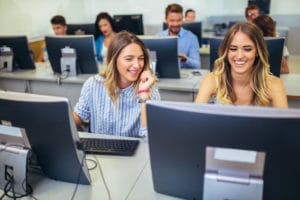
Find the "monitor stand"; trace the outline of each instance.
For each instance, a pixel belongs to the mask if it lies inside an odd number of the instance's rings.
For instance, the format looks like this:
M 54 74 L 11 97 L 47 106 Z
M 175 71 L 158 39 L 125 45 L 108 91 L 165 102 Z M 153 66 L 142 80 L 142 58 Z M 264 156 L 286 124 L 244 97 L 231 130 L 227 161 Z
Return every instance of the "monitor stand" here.
M 252 200 L 254 199 L 259 200 L 263 200 L 263 173 L 265 158 L 265 153 L 263 152 L 250 151 L 224 148 L 208 147 L 206 149 L 206 169 L 204 177 L 203 200 L 235 199 Z

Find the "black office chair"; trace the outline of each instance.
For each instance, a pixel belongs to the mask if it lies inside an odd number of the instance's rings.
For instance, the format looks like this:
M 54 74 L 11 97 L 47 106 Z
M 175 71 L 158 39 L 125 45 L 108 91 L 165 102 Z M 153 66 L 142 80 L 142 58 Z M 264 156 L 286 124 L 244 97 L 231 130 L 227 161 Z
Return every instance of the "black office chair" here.
M 278 37 L 265 37 L 265 39 L 269 53 L 269 58 L 270 70 L 272 74 L 278 77 L 280 77 L 281 63 L 283 54 L 284 42 L 284 38 Z M 214 66 L 214 62 L 218 57 L 218 50 L 223 40 L 223 37 L 217 37 L 215 38 L 211 38 L 210 41 L 210 71 L 212 71 Z

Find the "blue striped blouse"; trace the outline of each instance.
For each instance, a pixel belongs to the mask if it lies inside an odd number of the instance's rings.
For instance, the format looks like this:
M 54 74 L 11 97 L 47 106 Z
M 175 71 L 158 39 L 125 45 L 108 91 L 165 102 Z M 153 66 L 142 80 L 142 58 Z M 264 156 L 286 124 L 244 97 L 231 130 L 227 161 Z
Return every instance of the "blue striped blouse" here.
M 74 110 L 82 120 L 86 120 L 90 122 L 90 128 L 91 132 L 96 133 L 107 134 L 112 135 L 123 136 L 138 137 L 143 135 L 141 124 L 141 114 L 140 105 L 138 102 L 138 96 L 135 91 L 133 85 L 131 85 L 124 89 L 120 89 L 116 106 L 112 102 L 108 94 L 104 85 L 104 78 L 97 74 L 97 75 L 90 77 L 83 85 L 78 103 L 75 106 Z M 151 93 L 151 100 L 160 100 L 160 96 L 157 88 L 152 86 Z

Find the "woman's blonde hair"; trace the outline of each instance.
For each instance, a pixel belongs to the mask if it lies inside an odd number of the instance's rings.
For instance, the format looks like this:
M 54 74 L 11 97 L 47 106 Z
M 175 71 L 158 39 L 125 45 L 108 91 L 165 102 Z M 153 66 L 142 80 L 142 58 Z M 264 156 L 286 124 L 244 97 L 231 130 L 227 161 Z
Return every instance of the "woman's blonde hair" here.
M 229 104 L 234 104 L 237 99 L 236 95 L 233 89 L 232 81 L 231 68 L 230 64 L 228 60 L 228 52 L 230 48 L 233 38 L 237 32 L 241 32 L 247 35 L 253 42 L 257 51 L 257 55 L 254 62 L 252 72 L 250 78 L 250 86 L 254 93 L 252 101 L 252 105 L 262 105 L 264 106 L 269 105 L 270 101 L 268 90 L 268 81 L 271 76 L 269 63 L 268 60 L 268 52 L 265 40 L 261 31 L 257 26 L 250 22 L 242 22 L 236 24 L 229 30 L 225 36 L 223 41 L 219 49 L 219 58 L 215 61 L 214 66 L 213 72 L 216 78 L 216 99 L 222 103 Z
M 142 71 L 146 70 L 150 70 L 149 61 L 149 55 L 147 50 L 143 43 L 135 34 L 127 32 L 128 31 L 121 31 L 115 35 L 113 40 L 108 48 L 107 56 L 106 61 L 106 67 L 104 71 L 100 73 L 101 76 L 105 78 L 105 80 L 104 84 L 108 93 L 109 97 L 110 97 L 114 104 L 116 104 L 118 96 L 118 83 L 120 76 L 117 67 L 117 60 L 120 54 L 125 47 L 129 45 L 134 43 L 140 46 L 144 56 L 144 66 L 142 70 Z M 140 74 L 137 80 L 133 83 L 136 91 L 140 80 Z

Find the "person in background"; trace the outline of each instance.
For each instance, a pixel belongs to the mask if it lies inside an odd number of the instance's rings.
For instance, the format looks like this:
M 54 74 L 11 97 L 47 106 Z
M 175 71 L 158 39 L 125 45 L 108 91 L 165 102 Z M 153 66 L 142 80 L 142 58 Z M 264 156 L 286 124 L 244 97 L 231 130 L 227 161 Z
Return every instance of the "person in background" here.
M 196 14 L 194 10 L 192 9 L 188 9 L 187 11 L 186 9 L 185 16 L 185 22 L 195 22 L 196 18 Z
M 107 50 L 116 33 L 116 28 L 115 23 L 113 19 L 109 14 L 105 12 L 102 12 L 97 15 L 95 22 L 95 33 L 94 35 L 95 39 L 96 51 L 97 59 L 99 63 L 105 63 L 105 59 L 107 54 Z
M 171 4 L 169 5 L 168 5 L 165 11 L 165 17 L 166 23 L 168 28 L 165 30 L 157 34 L 159 36 L 177 36 L 178 38 L 178 48 L 181 68 L 192 68 L 197 69 L 201 68 L 200 56 L 199 51 L 199 45 L 197 37 L 191 32 L 187 30 L 182 27 L 183 21 L 183 11 L 182 7 L 178 4 Z
M 65 18 L 61 15 L 57 15 L 53 17 L 52 17 L 50 21 L 52 26 L 52 29 L 55 35 L 59 36 L 62 35 L 66 35 L 67 33 L 67 26 Z
M 153 87 L 157 79 L 150 70 L 148 51 L 140 39 L 135 35 L 126 31 L 122 31 L 117 33 L 108 48 L 107 57 L 107 65 L 104 71 L 89 78 L 83 85 L 78 103 L 75 106 L 73 115 L 78 128 L 84 121 L 88 120 L 90 124 L 90 130 L 94 133 L 100 133 L 121 136 L 139 137 L 147 134 L 145 107 L 146 100 L 160 100 L 160 96 L 157 87 Z
M 262 33 L 256 25 L 250 22 L 241 22 L 234 25 L 227 33 L 219 49 L 219 57 L 215 62 L 213 71 L 204 77 L 198 92 L 195 102 L 200 103 L 208 103 L 212 98 L 215 103 L 241 105 L 269 106 L 271 103 L 273 107 L 287 108 L 288 106 L 286 93 L 281 79 L 275 76 L 270 73 L 270 67 L 268 61 L 268 50 Z
M 251 4 L 253 5 L 248 5 L 250 6 L 246 7 L 245 12 L 245 18 L 248 20 L 246 21 L 251 21 L 260 15 L 260 9 L 257 5 Z
M 264 37 L 278 37 L 276 31 L 276 24 L 274 20 L 269 15 L 263 14 L 253 20 L 252 22 L 260 28 L 263 33 Z M 288 50 L 286 46 L 284 46 L 282 61 L 281 66 L 281 72 L 282 74 L 286 74 L 289 73 L 288 63 L 287 62 L 286 58 L 287 58 L 289 54 Z
M 65 16 L 60 15 L 56 15 L 52 17 L 50 21 L 52 28 L 53 31 L 56 36 L 62 36 L 67 34 L 67 26 L 66 21 L 64 17 Z M 42 48 L 42 50 L 37 59 L 37 62 L 43 62 L 48 60 L 46 45 L 47 44 L 43 43 Z

